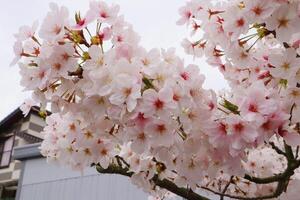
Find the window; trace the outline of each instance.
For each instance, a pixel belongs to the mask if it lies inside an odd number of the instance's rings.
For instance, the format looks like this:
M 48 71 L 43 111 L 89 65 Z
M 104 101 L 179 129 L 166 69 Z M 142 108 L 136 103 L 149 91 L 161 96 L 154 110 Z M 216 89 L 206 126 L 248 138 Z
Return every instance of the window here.
M 0 185 L 0 200 L 15 200 L 16 194 L 17 184 L 15 181 L 14 183 L 9 185 L 9 186 L 4 185 Z
M 0 138 L 0 168 L 1 168 L 9 166 L 12 152 L 14 140 L 14 137 L 12 136 L 11 136 L 4 138 Z

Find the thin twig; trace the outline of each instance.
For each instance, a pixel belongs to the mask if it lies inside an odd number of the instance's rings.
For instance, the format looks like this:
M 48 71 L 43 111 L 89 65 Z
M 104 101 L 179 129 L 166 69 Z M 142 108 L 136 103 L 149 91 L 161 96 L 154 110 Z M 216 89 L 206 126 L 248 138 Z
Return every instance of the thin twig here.
M 275 142 L 269 142 L 270 146 L 271 144 L 272 149 L 274 149 L 278 154 L 286 156 L 286 153 L 283 151 L 278 147 L 273 143 Z
M 232 182 L 232 181 L 234 177 L 235 176 L 231 176 L 228 182 L 224 188 L 222 192 L 222 195 L 220 195 L 220 200 L 223 200 L 224 199 L 224 195 L 225 195 L 227 190 Z

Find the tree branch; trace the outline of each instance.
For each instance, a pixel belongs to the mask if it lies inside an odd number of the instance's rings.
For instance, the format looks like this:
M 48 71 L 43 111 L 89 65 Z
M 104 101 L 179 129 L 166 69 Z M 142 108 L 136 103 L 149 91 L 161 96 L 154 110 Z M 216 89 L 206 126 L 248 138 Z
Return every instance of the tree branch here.
M 201 187 L 201 188 L 211 192 L 217 195 L 231 198 L 231 199 L 248 200 L 258 200 L 271 199 L 279 196 L 280 195 L 276 196 L 275 192 L 274 194 L 272 194 L 263 196 L 255 197 L 248 197 L 238 196 L 226 194 L 224 194 L 220 192 L 215 191 L 207 187 Z
M 275 142 L 269 142 L 269 143 L 271 146 L 273 150 L 274 150 L 279 154 L 285 156 L 287 156 L 285 152 L 283 151 L 278 147 L 273 143 Z
M 154 181 L 155 185 L 156 185 L 162 188 L 166 189 L 171 192 L 188 200 L 209 200 L 209 199 L 194 192 L 190 189 L 182 188 L 180 188 L 175 184 L 169 180 L 167 179 L 160 180 L 158 177 L 159 176 L 154 176 L 152 180 Z
M 287 166 L 286 170 L 282 173 L 269 177 L 265 178 L 261 178 L 253 177 L 247 174 L 243 177 L 246 179 L 257 184 L 265 184 L 278 182 L 276 189 L 274 193 L 269 195 L 263 196 L 257 199 L 267 199 L 279 197 L 283 192 L 285 192 L 288 186 L 289 180 L 290 182 L 290 177 L 294 175 L 294 171 L 300 166 L 300 160 L 299 160 L 294 156 L 292 148 L 284 142 L 284 144 L 285 152 L 284 152 L 274 145 L 275 144 L 270 143 L 273 149 L 278 153 L 285 156 L 287 161 Z M 254 200 L 253 198 L 247 198 Z
M 157 174 L 151 180 L 155 185 L 167 190 L 171 192 L 188 200 L 211 200 L 207 198 L 196 193 L 190 189 L 182 188 L 179 187 L 171 181 L 167 179 L 160 180 Z M 99 164 L 96 164 L 96 169 L 99 173 L 104 174 L 117 174 L 129 177 L 131 177 L 134 173 L 129 171 L 129 168 L 123 168 L 119 166 L 112 164 L 106 169 L 102 168 Z
M 215 191 L 207 187 L 200 187 L 203 189 L 213 193 L 220 196 L 221 200 L 227 197 L 234 199 L 249 200 L 259 200 L 270 199 L 278 197 L 284 192 L 286 191 L 291 176 L 294 175 L 294 170 L 300 166 L 300 161 L 294 155 L 292 149 L 289 145 L 285 144 L 285 152 L 278 148 L 274 143 L 270 143 L 273 149 L 278 153 L 285 156 L 287 160 L 287 166 L 286 170 L 282 173 L 272 176 L 264 178 L 260 178 L 251 176 L 247 174 L 243 178 L 257 184 L 264 184 L 277 183 L 277 187 L 273 193 L 267 195 L 256 197 L 247 197 L 225 194 L 232 181 L 233 175 L 230 180 L 224 188 L 222 192 Z M 170 180 L 166 179 L 161 180 L 157 174 L 151 180 L 155 185 L 167 190 L 171 192 L 188 200 L 209 200 L 209 199 L 196 193 L 190 189 L 178 187 L 177 185 Z M 95 165 L 98 172 L 104 174 L 117 174 L 130 177 L 135 173 L 130 172 L 130 167 L 128 163 L 121 157 L 117 157 L 118 163 L 123 162 L 125 166 L 121 164 L 118 165 L 113 163 L 106 169 L 103 168 L 98 164 Z
M 234 177 L 235 176 L 231 176 L 229 181 L 224 188 L 221 195 L 220 196 L 220 200 L 223 200 L 224 199 L 224 195 L 225 195 L 228 188 L 232 182 L 232 181 Z

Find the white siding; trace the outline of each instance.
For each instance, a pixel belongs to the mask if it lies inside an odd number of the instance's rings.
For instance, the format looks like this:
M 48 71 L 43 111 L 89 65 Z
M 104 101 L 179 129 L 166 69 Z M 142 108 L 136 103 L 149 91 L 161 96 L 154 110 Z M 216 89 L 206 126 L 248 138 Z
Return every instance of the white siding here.
M 85 171 L 82 176 L 80 172 L 76 172 L 46 163 L 45 159 L 34 159 L 25 161 L 23 179 L 21 181 L 20 200 L 147 200 L 148 195 L 143 192 L 130 183 L 129 179 L 125 177 L 114 175 L 100 175 L 92 168 Z

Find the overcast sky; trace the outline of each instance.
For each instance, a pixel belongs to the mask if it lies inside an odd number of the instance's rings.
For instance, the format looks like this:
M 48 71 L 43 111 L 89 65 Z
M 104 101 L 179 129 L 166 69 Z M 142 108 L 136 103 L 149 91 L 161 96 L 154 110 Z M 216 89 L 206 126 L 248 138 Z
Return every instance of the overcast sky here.
M 89 4 L 89 0 L 10 0 L 8 1 L 0 0 L 1 5 L 0 12 L 0 25 L 1 29 L 0 34 L 0 59 L 1 63 L 0 82 L 0 120 L 1 120 L 20 105 L 29 94 L 22 92 L 22 88 L 19 84 L 20 79 L 18 66 L 8 67 L 14 55 L 12 49 L 14 41 L 13 34 L 17 32 L 19 27 L 23 25 L 30 25 L 36 20 L 42 21 L 48 11 L 49 2 L 56 2 L 60 5 L 64 5 L 68 7 L 71 14 L 79 10 L 83 13 L 87 10 Z M 121 7 L 121 13 L 125 15 L 125 19 L 132 24 L 134 28 L 142 37 L 141 42 L 147 49 L 156 47 L 163 48 L 176 47 L 178 54 L 183 57 L 184 55 L 180 44 L 185 35 L 187 35 L 185 27 L 177 26 L 176 22 L 178 18 L 178 8 L 184 4 L 185 0 L 106 0 L 106 2 L 118 3 Z M 190 57 L 185 56 L 185 60 L 199 65 L 202 72 L 207 76 L 207 80 L 205 84 L 206 88 L 221 89 L 225 85 L 221 75 L 217 70 L 210 67 L 202 60 L 197 60 L 193 61 Z

